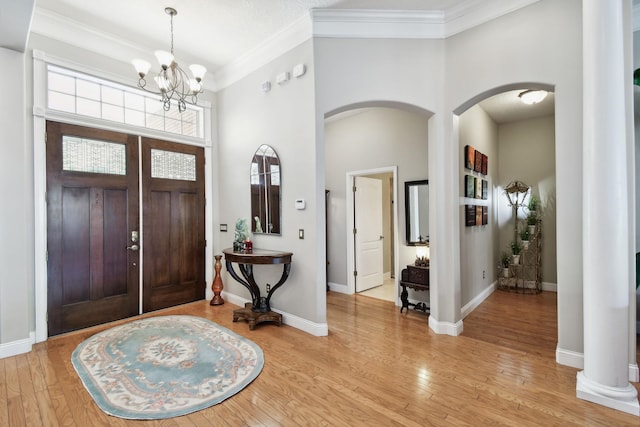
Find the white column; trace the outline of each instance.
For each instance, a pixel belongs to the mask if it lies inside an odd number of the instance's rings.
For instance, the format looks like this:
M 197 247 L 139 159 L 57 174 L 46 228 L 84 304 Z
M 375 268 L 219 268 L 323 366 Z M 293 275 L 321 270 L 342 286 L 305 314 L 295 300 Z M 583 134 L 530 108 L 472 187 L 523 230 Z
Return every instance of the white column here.
M 577 394 L 579 398 L 640 416 L 636 389 L 629 383 L 628 376 L 630 287 L 629 260 L 629 214 L 632 201 L 629 191 L 627 168 L 627 129 L 626 96 L 624 31 L 630 27 L 625 24 L 624 10 L 630 10 L 627 0 L 583 0 L 583 196 L 584 356 L 584 370 L 577 374 Z

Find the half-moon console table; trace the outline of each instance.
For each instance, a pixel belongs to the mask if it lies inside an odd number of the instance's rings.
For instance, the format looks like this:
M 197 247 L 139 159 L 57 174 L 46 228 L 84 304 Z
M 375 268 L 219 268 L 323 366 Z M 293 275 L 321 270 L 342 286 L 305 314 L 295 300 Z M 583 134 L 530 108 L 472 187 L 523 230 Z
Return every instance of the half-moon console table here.
M 274 292 L 287 280 L 291 266 L 292 253 L 260 249 L 255 248 L 250 251 L 241 251 L 235 252 L 231 247 L 223 250 L 227 270 L 231 276 L 249 290 L 252 299 L 252 303 L 246 303 L 244 308 L 234 310 L 233 321 L 244 320 L 248 322 L 250 331 L 254 329 L 257 324 L 267 321 L 277 322 L 279 327 L 282 323 L 282 315 L 271 310 L 270 300 Z M 260 289 L 255 280 L 253 272 L 253 265 L 270 265 L 272 264 L 283 264 L 283 271 L 280 280 L 273 286 L 267 285 L 267 296 L 261 296 Z M 242 277 L 238 276 L 233 267 L 234 262 L 238 264 Z

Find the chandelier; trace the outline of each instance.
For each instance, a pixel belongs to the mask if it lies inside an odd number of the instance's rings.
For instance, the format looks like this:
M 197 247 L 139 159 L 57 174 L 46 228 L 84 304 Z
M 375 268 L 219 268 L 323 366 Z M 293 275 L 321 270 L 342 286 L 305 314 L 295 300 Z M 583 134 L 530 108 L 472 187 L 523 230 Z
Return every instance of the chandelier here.
M 134 59 L 132 63 L 136 70 L 139 76 L 138 87 L 148 92 L 161 96 L 164 110 L 169 112 L 172 101 L 176 102 L 181 113 L 185 111 L 187 103 L 197 105 L 197 95 L 201 93 L 203 89 L 202 80 L 207 69 L 202 65 L 194 64 L 188 66 L 194 78 L 190 78 L 186 72 L 179 66 L 174 57 L 174 39 L 173 18 L 177 13 L 176 9 L 167 6 L 164 11 L 170 16 L 171 28 L 171 51 L 156 50 L 154 53 L 160 65 L 160 69 L 154 80 L 158 88 L 157 92 L 146 87 L 148 82 L 145 79 L 151 67 L 151 64 L 141 59 Z

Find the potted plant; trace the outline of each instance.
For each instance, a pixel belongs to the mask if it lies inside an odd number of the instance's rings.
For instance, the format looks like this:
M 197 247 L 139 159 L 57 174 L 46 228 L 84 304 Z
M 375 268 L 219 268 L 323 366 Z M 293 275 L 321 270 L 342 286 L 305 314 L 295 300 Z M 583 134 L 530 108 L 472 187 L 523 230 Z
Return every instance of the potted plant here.
M 512 256 L 506 252 L 504 250 L 501 255 L 501 258 L 500 265 L 502 268 L 503 277 L 505 277 L 505 278 L 509 276 L 509 266 L 511 262 L 512 258 Z
M 522 244 L 519 242 L 515 241 L 511 243 L 511 246 L 513 254 L 513 264 L 519 264 L 520 254 L 520 253 L 522 249 Z
M 535 234 L 535 228 L 537 224 L 538 220 L 537 212 L 535 211 L 530 211 L 528 215 L 526 220 L 527 222 L 529 234 L 530 236 L 534 236 Z
M 525 226 L 520 232 L 519 237 L 520 235 L 523 250 L 527 250 L 529 245 L 530 235 L 529 230 L 527 226 Z
M 540 201 L 538 197 L 536 195 L 532 194 L 531 195 L 528 204 L 528 210 L 531 211 L 537 211 Z

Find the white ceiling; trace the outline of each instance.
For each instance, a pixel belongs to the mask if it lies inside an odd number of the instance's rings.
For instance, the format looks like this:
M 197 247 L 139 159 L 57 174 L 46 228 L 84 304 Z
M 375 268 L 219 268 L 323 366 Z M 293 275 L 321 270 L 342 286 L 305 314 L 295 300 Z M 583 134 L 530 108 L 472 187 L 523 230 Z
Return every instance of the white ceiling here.
M 126 39 L 140 41 L 142 45 L 156 46 L 160 49 L 169 50 L 170 36 L 170 19 L 163 9 L 168 6 L 175 8 L 179 13 L 174 19 L 176 56 L 185 51 L 189 57 L 201 58 L 205 66 L 213 72 L 259 46 L 264 41 L 293 24 L 302 17 L 308 16 L 311 8 L 351 9 L 404 10 L 426 11 L 447 9 L 467 3 L 471 0 L 167 0 L 160 2 L 156 0 L 116 0 L 98 1 L 76 0 L 36 0 L 36 8 L 56 13 L 81 23 L 86 23 L 103 32 L 115 34 Z
M 35 0 L 36 13 L 54 15 L 74 25 L 80 23 L 98 34 L 111 35 L 116 39 L 129 41 L 132 45 L 168 50 L 170 46 L 170 19 L 163 9 L 168 6 L 175 8 L 179 13 L 174 19 L 174 39 L 176 56 L 188 62 L 197 61 L 206 66 L 212 74 L 255 50 L 259 50 L 266 41 L 289 29 L 302 19 L 308 18 L 312 9 L 336 9 L 368 11 L 411 11 L 438 14 L 447 22 L 449 15 L 454 19 L 482 6 L 493 10 L 498 4 L 504 13 L 526 4 L 527 0 L 510 0 L 506 6 L 498 0 L 166 0 L 116 0 L 98 1 L 76 0 Z M 526 106 L 518 101 L 517 92 L 501 94 L 484 101 L 481 106 L 499 123 L 553 113 L 553 96 L 536 106 Z M 19 48 L 4 45 L 11 28 L 6 24 L 11 22 L 16 9 L 22 9 L 19 16 L 27 16 L 33 6 L 33 0 L 0 0 L 0 45 L 18 50 Z M 147 60 L 153 60 L 150 51 Z

